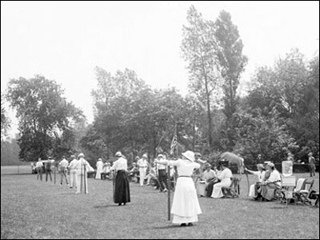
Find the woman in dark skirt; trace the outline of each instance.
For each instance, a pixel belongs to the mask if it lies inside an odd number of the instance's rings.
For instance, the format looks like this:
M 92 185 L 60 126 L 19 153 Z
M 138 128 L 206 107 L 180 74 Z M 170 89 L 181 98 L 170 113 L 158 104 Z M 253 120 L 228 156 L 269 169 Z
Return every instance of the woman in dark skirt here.
M 128 177 L 127 168 L 127 160 L 123 157 L 122 156 L 121 152 L 117 152 L 115 156 L 116 156 L 117 160 L 113 163 L 112 169 L 115 171 L 116 175 L 113 182 L 114 186 L 114 202 L 119 204 L 119 206 L 123 203 L 124 206 L 128 202 L 130 202 L 130 190 Z

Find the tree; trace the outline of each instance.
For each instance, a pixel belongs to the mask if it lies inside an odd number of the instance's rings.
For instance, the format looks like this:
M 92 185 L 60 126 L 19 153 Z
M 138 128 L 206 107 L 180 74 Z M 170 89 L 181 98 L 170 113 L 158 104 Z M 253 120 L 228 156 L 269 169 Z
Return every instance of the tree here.
M 18 141 L 20 148 L 19 158 L 25 161 L 33 161 L 39 157 L 46 159 L 50 153 L 57 157 L 67 153 L 71 147 L 70 144 L 65 152 L 60 152 L 60 149 L 56 147 L 60 140 L 69 138 L 65 136 L 70 133 L 71 122 L 83 117 L 82 111 L 78 109 L 71 103 L 70 103 L 62 96 L 64 92 L 58 84 L 53 80 L 49 80 L 42 76 L 36 75 L 34 78 L 28 79 L 21 77 L 18 79 L 10 79 L 7 97 L 11 106 L 17 110 L 16 115 L 19 121 L 19 129 L 21 138 Z
M 215 28 L 214 35 L 216 44 L 214 45 L 216 50 L 217 58 L 217 66 L 223 80 L 222 86 L 224 94 L 224 109 L 223 111 L 226 116 L 226 128 L 227 136 L 231 150 L 235 143 L 234 127 L 232 125 L 232 118 L 237 109 L 237 99 L 238 99 L 236 94 L 239 83 L 240 75 L 242 73 L 247 62 L 247 57 L 242 54 L 243 44 L 240 38 L 239 32 L 236 26 L 232 22 L 230 13 L 223 10 L 220 13 L 218 18 L 215 22 L 214 27 Z
M 212 92 L 217 91 L 220 83 L 220 75 L 216 68 L 216 60 L 214 30 L 213 23 L 203 19 L 201 13 L 198 13 L 194 6 L 191 6 L 187 14 L 188 26 L 183 26 L 183 38 L 181 48 L 185 60 L 188 61 L 189 79 L 189 85 L 191 92 L 196 93 L 200 101 L 206 102 L 206 108 L 208 123 L 208 140 L 210 148 L 211 149 L 213 145 L 212 130 L 212 111 L 211 107 L 212 103 Z
M 8 117 L 6 110 L 4 106 L 5 97 L 1 92 L 1 140 L 6 136 L 7 132 L 7 131 L 10 127 L 10 119 Z

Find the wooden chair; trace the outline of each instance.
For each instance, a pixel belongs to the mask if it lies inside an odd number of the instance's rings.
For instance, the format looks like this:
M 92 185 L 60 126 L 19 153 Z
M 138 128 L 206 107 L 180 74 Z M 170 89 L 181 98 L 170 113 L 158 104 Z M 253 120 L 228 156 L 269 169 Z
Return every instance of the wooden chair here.
M 307 205 L 312 205 L 312 203 L 308 198 L 309 195 L 312 189 L 314 183 L 314 179 L 298 179 L 296 189 L 294 189 L 293 195 L 296 202 L 300 202 Z
M 229 187 L 223 187 L 221 188 L 224 195 L 224 198 L 232 198 L 239 197 L 240 191 L 240 183 L 239 185 L 240 180 L 239 178 L 233 177 L 231 179 L 231 183 Z
M 284 202 L 285 202 L 287 206 L 291 199 L 295 199 L 293 195 L 294 189 L 296 185 L 296 177 L 294 176 L 283 176 L 281 180 L 281 184 L 282 188 L 281 190 L 282 196 L 280 200 L 282 204 Z

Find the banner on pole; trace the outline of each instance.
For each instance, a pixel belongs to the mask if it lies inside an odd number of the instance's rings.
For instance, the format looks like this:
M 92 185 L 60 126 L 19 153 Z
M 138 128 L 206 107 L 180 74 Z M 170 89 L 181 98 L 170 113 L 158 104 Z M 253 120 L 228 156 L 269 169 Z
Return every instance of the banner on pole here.
M 170 154 L 173 155 L 174 154 L 174 150 L 177 145 L 177 136 L 176 133 L 173 137 L 170 148 Z

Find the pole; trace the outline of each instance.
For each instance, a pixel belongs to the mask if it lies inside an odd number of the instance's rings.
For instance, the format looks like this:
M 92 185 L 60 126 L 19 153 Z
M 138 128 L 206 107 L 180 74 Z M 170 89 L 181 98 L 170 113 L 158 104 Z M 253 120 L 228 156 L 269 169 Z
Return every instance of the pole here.
M 168 219 L 170 222 L 170 216 L 171 214 L 170 209 L 170 204 L 171 206 L 170 201 L 170 191 L 171 187 L 170 176 L 170 167 L 168 164 L 167 169 L 167 177 L 168 193 Z
M 86 183 L 87 176 L 86 171 L 86 166 L 84 163 L 84 192 L 86 195 L 86 186 L 87 188 Z

